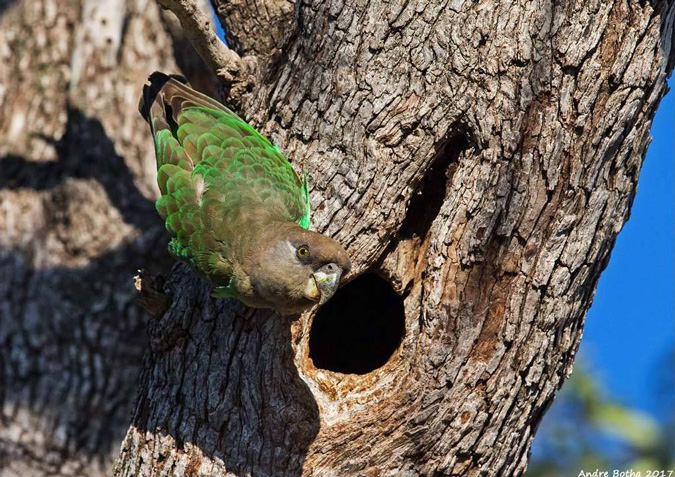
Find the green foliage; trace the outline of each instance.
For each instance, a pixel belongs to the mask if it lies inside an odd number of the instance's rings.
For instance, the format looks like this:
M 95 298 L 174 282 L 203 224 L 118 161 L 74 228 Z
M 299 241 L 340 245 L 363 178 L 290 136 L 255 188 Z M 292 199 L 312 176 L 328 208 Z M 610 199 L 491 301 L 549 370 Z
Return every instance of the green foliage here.
M 557 397 L 554 404 L 542 423 L 537 435 L 537 448 L 531 458 L 526 477 L 559 477 L 578 476 L 580 471 L 609 471 L 611 476 L 613 470 L 623 471 L 630 469 L 644 476 L 647 470 L 675 470 L 674 435 L 672 414 L 666 422 L 659 422 L 649 414 L 626 406 L 609 397 L 598 378 L 582 363 L 577 363 L 576 369 Z

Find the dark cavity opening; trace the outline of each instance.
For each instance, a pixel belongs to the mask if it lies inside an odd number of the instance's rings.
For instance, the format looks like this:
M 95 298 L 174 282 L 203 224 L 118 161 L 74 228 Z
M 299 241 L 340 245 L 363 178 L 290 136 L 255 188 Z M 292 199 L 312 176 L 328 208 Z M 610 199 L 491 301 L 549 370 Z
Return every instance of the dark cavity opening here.
M 357 278 L 337 291 L 334 297 L 320 308 L 314 319 L 309 338 L 309 355 L 316 367 L 341 373 L 366 374 L 384 365 L 401 343 L 405 328 L 405 318 L 403 298 L 396 293 L 388 282 L 374 273 L 368 273 Z
M 445 198 L 447 187 L 456 169 L 459 156 L 468 146 L 467 138 L 461 134 L 457 134 L 443 141 L 439 147 L 431 165 L 426 172 L 419 189 L 413 195 L 399 233 L 400 239 L 408 239 L 416 236 L 424 239 L 433 221 L 438 214 Z

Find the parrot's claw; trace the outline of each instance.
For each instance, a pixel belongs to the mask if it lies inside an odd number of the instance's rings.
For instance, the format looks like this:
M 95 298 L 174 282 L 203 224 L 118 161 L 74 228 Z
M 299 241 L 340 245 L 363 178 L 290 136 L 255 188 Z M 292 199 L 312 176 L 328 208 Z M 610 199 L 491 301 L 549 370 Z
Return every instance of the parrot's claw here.
M 172 299 L 170 295 L 165 292 L 165 279 L 161 276 L 153 276 L 146 271 L 141 269 L 134 278 L 134 286 L 138 293 L 138 302 L 152 317 L 157 319 L 161 317 L 171 304 Z

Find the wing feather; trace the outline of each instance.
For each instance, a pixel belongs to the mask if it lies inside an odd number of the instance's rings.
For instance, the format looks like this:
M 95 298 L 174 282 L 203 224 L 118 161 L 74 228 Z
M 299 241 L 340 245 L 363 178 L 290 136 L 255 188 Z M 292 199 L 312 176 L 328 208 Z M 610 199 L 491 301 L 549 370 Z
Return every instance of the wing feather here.
M 169 248 L 173 255 L 186 261 L 211 278 L 214 271 L 227 274 L 234 262 L 241 258 L 243 247 L 238 241 L 245 241 L 246 223 L 256 219 L 255 214 L 266 214 L 268 219 L 293 221 L 305 228 L 309 227 L 310 211 L 306 176 L 301 180 L 291 165 L 273 144 L 229 109 L 216 101 L 194 90 L 174 77 L 154 73 L 150 78 L 150 86 L 146 86 L 140 107 L 151 126 L 155 142 L 159 185 L 161 196 L 157 202 L 157 210 L 166 222 L 166 227 L 174 236 Z

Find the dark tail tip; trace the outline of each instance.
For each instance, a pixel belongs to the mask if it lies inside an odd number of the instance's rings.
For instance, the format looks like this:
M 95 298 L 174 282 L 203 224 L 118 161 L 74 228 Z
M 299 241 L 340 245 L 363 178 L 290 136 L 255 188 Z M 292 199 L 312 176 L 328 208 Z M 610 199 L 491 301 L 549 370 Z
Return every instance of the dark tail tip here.
M 144 84 L 141 97 L 139 101 L 139 112 L 144 119 L 149 122 L 149 117 L 150 109 L 157 96 L 167 81 L 173 78 L 182 83 L 189 85 L 184 76 L 173 74 L 168 75 L 159 71 L 155 71 L 149 76 L 148 80 L 149 84 Z

